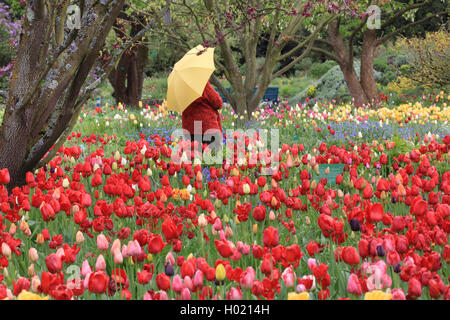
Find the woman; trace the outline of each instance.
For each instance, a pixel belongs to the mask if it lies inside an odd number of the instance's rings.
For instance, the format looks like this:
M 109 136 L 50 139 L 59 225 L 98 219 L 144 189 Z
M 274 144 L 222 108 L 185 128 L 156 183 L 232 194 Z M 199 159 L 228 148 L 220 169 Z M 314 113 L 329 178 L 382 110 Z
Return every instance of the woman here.
M 201 97 L 194 101 L 186 108 L 182 114 L 182 127 L 190 133 L 191 142 L 195 139 L 194 122 L 199 120 L 201 123 L 201 134 L 202 138 L 201 142 L 208 145 L 214 142 L 215 135 L 212 132 L 220 133 L 222 137 L 222 131 L 221 118 L 218 110 L 222 108 L 223 104 L 222 99 L 216 90 L 211 85 L 209 81 L 208 81 Z M 205 134 L 206 130 L 209 133 Z M 200 135 L 200 132 L 196 133 Z

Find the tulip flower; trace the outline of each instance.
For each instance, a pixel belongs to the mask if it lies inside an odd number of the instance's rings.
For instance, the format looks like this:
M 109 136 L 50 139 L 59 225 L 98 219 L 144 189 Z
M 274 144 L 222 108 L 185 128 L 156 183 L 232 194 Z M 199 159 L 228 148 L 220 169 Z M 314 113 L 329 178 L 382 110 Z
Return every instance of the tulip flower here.
M 355 274 L 351 274 L 348 281 L 347 290 L 348 292 L 357 296 L 361 295 L 362 292 L 361 285 L 358 278 Z
M 96 270 L 105 270 L 106 268 L 106 262 L 102 254 L 100 254 L 97 259 L 96 262 L 96 266 L 95 264 Z
M 107 250 L 109 247 L 109 243 L 105 236 L 103 234 L 99 234 L 97 237 L 97 248 L 102 251 L 103 250 Z
M 279 240 L 279 236 L 278 231 L 277 229 L 271 226 L 269 226 L 264 230 L 263 237 L 263 242 L 265 247 L 273 248 L 274 247 L 277 245 L 278 245 Z
M 224 268 L 223 264 L 219 264 L 216 268 L 216 272 L 215 276 L 218 281 L 223 281 L 225 278 L 226 274 L 225 267 Z
M 181 293 L 182 289 L 184 288 L 183 283 L 181 277 L 177 274 L 176 274 L 173 279 L 172 282 L 172 290 L 177 293 Z
M 29 249 L 28 256 L 31 262 L 37 262 L 39 258 L 39 256 L 37 250 L 34 248 L 32 247 Z
M 288 295 L 288 300 L 309 300 L 309 296 L 308 292 L 305 291 L 300 293 L 293 292 L 289 292 Z

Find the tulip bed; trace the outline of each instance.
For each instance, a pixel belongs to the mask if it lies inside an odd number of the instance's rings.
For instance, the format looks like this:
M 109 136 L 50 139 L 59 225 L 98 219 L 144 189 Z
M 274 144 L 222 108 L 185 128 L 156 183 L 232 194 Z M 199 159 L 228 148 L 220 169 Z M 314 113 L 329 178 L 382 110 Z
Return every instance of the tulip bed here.
M 171 162 L 172 147 L 185 143 L 170 136 L 172 130 L 181 126 L 179 117 L 168 113 L 164 109 L 145 106 L 134 110 L 107 106 L 84 109 L 73 133 L 45 167 L 27 174 L 27 184 L 8 193 L 4 185 L 10 180 L 6 169 L 0 170 L 0 283 L 0 299 L 302 299 L 450 299 L 450 246 L 447 241 L 450 229 L 450 113 L 446 103 L 450 100 L 441 93 L 431 101 L 412 101 L 403 105 L 375 110 L 333 105 L 263 107 L 252 115 L 243 128 L 278 129 L 280 133 L 279 170 L 271 176 L 260 175 L 263 164 L 250 165 L 247 159 L 224 165 L 178 164 Z M 319 177 L 319 165 L 331 166 L 342 163 L 345 170 L 330 181 Z M 237 135 L 227 137 L 229 144 L 244 136 L 237 148 L 261 146 L 257 136 Z M 239 118 L 226 106 L 222 112 L 224 128 L 236 128 Z

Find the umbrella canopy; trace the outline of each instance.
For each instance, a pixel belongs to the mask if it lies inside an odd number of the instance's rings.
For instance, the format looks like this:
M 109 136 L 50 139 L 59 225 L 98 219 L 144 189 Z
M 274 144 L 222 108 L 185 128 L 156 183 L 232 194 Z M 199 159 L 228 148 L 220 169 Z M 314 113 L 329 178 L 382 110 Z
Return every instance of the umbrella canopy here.
M 187 52 L 182 59 L 177 62 L 168 78 L 167 101 L 167 109 L 181 113 L 195 100 L 202 96 L 206 84 L 215 69 L 214 62 L 214 48 L 205 48 L 201 45 L 199 45 Z

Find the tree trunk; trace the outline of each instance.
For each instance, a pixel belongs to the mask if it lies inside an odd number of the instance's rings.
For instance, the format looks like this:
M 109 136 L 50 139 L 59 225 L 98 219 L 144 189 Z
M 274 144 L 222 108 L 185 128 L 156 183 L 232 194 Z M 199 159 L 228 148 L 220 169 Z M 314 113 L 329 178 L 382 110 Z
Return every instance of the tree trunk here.
M 90 92 L 84 83 L 95 62 L 107 35 L 123 6 L 124 0 L 117 0 L 105 5 L 98 2 L 86 4 L 82 11 L 82 28 L 78 31 L 69 33 L 63 45 L 51 46 L 54 26 L 58 19 L 57 4 L 45 3 L 41 0 L 34 0 L 29 5 L 35 8 L 34 15 L 26 16 L 22 25 L 22 31 L 3 121 L 0 130 L 0 168 L 8 168 L 11 180 L 7 186 L 9 191 L 14 187 L 24 185 L 26 173 L 37 168 L 42 159 L 52 147 L 65 141 L 63 134 L 68 133 L 88 96 L 85 92 Z
M 25 185 L 25 176 L 26 172 L 32 169 L 23 166 L 23 161 L 17 159 L 26 159 L 27 150 L 29 150 L 28 137 L 28 130 L 26 125 L 23 120 L 22 115 L 15 111 L 8 109 L 5 112 L 2 126 L 0 129 L 0 168 L 8 168 L 11 179 L 8 189 L 10 190 L 15 186 Z M 13 139 L 9 137 L 14 137 Z
M 359 105 L 368 104 L 368 100 L 366 95 L 362 87 L 359 79 L 353 65 L 353 57 L 349 55 L 349 54 L 342 38 L 339 32 L 339 25 L 337 22 L 333 22 L 328 25 L 328 29 L 327 31 L 332 47 L 338 58 L 338 63 L 342 72 L 349 91 L 355 102 L 355 104 Z
M 374 76 L 374 71 L 373 67 L 374 63 L 374 55 L 376 47 L 376 30 L 371 30 L 369 29 L 363 32 L 363 38 L 361 60 L 360 77 L 361 85 L 368 99 L 369 103 L 375 103 L 378 99 L 378 93 Z
M 340 64 L 341 71 L 343 72 L 344 78 L 350 93 L 353 98 L 356 105 L 358 106 L 367 105 L 369 101 L 363 89 L 359 80 L 356 72 L 352 64 L 348 63 Z
M 148 58 L 148 47 L 142 44 L 141 44 L 126 52 L 122 57 L 116 69 L 111 72 L 109 78 L 110 83 L 114 90 L 113 95 L 117 103 L 122 103 L 126 105 L 137 106 L 142 97 L 143 84 L 145 73 L 145 68 Z M 136 35 L 142 28 L 142 24 L 133 24 L 130 32 L 130 36 Z M 123 36 L 123 32 L 119 30 L 115 30 L 119 37 Z

